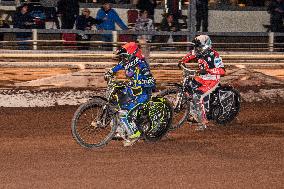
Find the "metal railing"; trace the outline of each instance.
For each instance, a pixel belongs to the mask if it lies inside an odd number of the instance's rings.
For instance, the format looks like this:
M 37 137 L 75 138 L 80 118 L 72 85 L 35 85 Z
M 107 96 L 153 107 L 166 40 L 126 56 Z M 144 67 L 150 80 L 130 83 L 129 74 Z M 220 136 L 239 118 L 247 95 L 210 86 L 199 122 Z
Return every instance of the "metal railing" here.
M 150 49 L 155 46 L 170 47 L 189 47 L 193 44 L 189 42 L 197 35 L 202 34 L 206 34 L 213 37 L 226 38 L 230 38 L 231 37 L 240 39 L 241 38 L 247 38 L 256 37 L 257 39 L 262 38 L 262 42 L 260 41 L 246 42 L 217 42 L 213 43 L 220 48 L 233 49 L 235 48 L 241 50 L 252 50 L 252 49 L 265 51 L 272 52 L 276 50 L 283 49 L 284 42 L 278 42 L 274 40 L 280 37 L 284 39 L 284 33 L 262 32 L 210 32 L 206 33 L 194 32 L 181 31 L 177 32 L 155 31 L 144 32 L 140 32 L 128 30 L 110 31 L 104 31 L 92 30 L 86 31 L 70 29 L 29 29 L 7 28 L 0 28 L 0 33 L 31 33 L 31 40 L 17 41 L 16 40 L 10 41 L 0 41 L 0 44 L 4 45 L 11 44 L 16 44 L 20 42 L 27 42 L 32 43 L 32 49 L 37 50 L 40 43 L 44 43 L 53 45 L 55 43 L 63 43 L 67 41 L 59 39 L 48 40 L 44 39 L 39 39 L 39 34 L 45 35 L 46 34 L 58 34 L 71 33 L 81 35 L 112 35 L 112 42 L 97 41 L 69 41 L 68 42 L 76 44 L 82 44 L 86 43 L 99 45 L 106 44 L 112 45 L 114 47 L 124 43 L 124 41 L 119 41 L 119 35 L 127 35 L 131 36 L 146 35 L 166 37 L 171 36 L 182 36 L 185 40 L 181 42 L 173 42 L 169 43 L 161 42 L 143 43 L 144 47 Z M 258 47 L 251 47 L 253 46 L 260 46 Z

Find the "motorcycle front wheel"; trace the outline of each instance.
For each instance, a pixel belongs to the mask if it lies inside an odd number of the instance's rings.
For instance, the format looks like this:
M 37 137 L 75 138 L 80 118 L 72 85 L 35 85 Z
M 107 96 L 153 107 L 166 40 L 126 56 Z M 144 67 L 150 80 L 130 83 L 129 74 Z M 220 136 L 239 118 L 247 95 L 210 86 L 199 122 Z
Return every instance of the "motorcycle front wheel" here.
M 74 114 L 71 125 L 72 134 L 74 138 L 77 142 L 79 144 L 83 147 L 91 149 L 92 148 L 100 148 L 105 146 L 113 137 L 118 127 L 117 122 L 117 116 L 111 108 L 107 103 L 107 101 L 101 98 L 94 98 L 94 99 L 81 105 Z
M 181 127 L 187 120 L 189 116 L 189 105 L 186 99 L 185 98 L 181 99 L 178 99 L 178 93 L 182 93 L 181 89 L 180 89 L 177 87 L 173 88 L 171 88 L 163 90 L 158 94 L 158 96 L 166 98 L 169 102 L 170 104 L 173 108 L 173 115 L 172 122 L 171 126 L 169 130 L 175 130 Z M 181 103 L 181 105 L 178 109 L 176 106 L 177 103 Z

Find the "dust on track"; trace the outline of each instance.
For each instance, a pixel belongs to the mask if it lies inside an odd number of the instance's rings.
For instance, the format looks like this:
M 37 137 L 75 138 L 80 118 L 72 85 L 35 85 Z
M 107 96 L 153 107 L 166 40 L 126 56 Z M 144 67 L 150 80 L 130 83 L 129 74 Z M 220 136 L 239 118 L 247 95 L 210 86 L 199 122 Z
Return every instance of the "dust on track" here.
M 264 103 L 262 104 L 250 104 L 243 106 L 237 120 L 225 127 L 218 127 L 214 126 L 203 132 L 198 132 L 188 125 L 171 133 L 161 141 L 154 143 L 140 142 L 129 148 L 123 148 L 121 142 L 113 141 L 103 149 L 95 150 L 86 150 L 79 146 L 72 138 L 70 128 L 70 123 L 77 106 L 60 106 L 44 108 L 0 108 L 0 145 L 1 178 L 0 188 L 142 188 L 280 188 L 284 187 L 283 178 L 284 115 L 283 104 L 274 104 Z

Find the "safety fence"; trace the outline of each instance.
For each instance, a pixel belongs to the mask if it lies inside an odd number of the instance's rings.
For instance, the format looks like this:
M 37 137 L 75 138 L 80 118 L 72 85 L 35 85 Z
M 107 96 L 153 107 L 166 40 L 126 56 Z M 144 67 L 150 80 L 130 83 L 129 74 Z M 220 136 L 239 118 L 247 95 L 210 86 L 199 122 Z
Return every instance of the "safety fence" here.
M 0 28 L 0 34 L 5 35 L 4 40 L 0 42 L 1 49 L 18 49 L 21 47 L 26 47 L 23 49 L 44 50 L 76 50 L 109 51 L 113 50 L 118 46 L 126 42 L 132 41 L 136 41 L 138 36 L 152 40 L 149 43 L 144 40 L 140 40 L 141 45 L 147 51 L 186 51 L 190 49 L 192 45 L 191 41 L 196 35 L 205 34 L 209 35 L 213 40 L 213 45 L 217 50 L 230 51 L 263 52 L 284 51 L 284 33 L 262 32 L 208 32 L 208 33 L 179 31 L 179 32 L 152 31 L 142 32 L 128 30 L 110 31 L 105 31 L 89 30 L 89 31 L 58 29 L 28 29 L 6 28 Z M 24 40 L 20 36 L 24 33 L 29 35 Z M 109 42 L 105 42 L 107 38 Z

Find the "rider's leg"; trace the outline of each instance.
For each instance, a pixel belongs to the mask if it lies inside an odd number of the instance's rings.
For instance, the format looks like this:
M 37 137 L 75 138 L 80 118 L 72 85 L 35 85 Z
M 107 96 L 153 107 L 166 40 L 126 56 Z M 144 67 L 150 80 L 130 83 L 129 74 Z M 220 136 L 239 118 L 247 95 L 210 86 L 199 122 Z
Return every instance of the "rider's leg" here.
M 120 120 L 126 130 L 127 134 L 129 138 L 135 138 L 139 137 L 141 133 L 139 132 L 137 127 L 134 121 L 135 119 L 135 113 L 136 113 L 134 109 L 138 107 L 139 105 L 138 103 L 136 107 L 136 105 L 135 101 L 131 101 L 121 107 L 121 109 L 119 112 Z
M 132 96 L 131 100 L 121 105 L 121 122 L 125 125 L 129 138 L 138 138 L 141 134 L 136 125 L 134 121 L 136 120 L 136 115 L 138 107 L 145 103 L 149 100 L 149 94 L 145 91 L 142 90 L 140 95 L 134 96 L 130 88 L 129 89 L 128 94 L 132 95 Z
M 133 108 L 129 110 L 126 116 L 121 118 L 123 124 L 124 122 L 125 126 L 125 127 L 130 128 L 131 132 L 130 134 L 129 132 L 129 139 L 123 141 L 124 146 L 131 146 L 139 140 L 141 133 L 137 127 L 135 123 L 136 118 L 137 114 L 137 111 L 139 107 L 140 106 L 147 101 L 148 101 L 148 95 L 139 95 L 139 96 L 136 100 L 137 103 L 131 102 L 128 107 L 133 107 Z
M 202 99 L 203 94 L 201 92 L 197 91 L 193 94 L 193 113 L 195 114 L 195 118 L 198 123 L 201 123 L 205 125 L 207 122 L 205 111 L 203 100 L 203 97 Z
M 206 112 L 204 104 L 204 97 L 211 93 L 211 92 L 215 90 L 218 85 L 219 81 L 211 80 L 204 80 L 200 78 L 198 78 L 197 77 L 196 82 L 203 85 L 201 86 L 200 86 L 194 90 L 193 101 L 194 107 L 196 114 L 196 118 L 199 123 L 201 123 L 200 129 L 204 130 L 207 126 L 208 122 L 206 115 Z
M 124 127 L 126 130 L 128 135 L 128 139 L 126 139 L 123 141 L 123 145 L 126 146 L 131 146 L 136 142 L 138 141 L 141 134 L 136 125 L 133 119 L 132 118 L 131 120 L 132 116 L 134 112 L 133 111 L 136 107 L 134 103 L 130 103 L 128 104 L 129 106 L 127 107 L 132 107 L 133 105 L 133 109 L 132 109 L 128 109 L 128 111 L 122 110 L 121 111 L 124 111 L 122 115 L 120 111 L 120 122 L 124 125 Z M 130 116 L 128 115 L 131 115 L 131 117 Z
M 202 79 L 200 82 L 199 78 L 195 78 L 191 83 L 191 86 L 193 94 L 192 107 L 191 111 L 192 115 L 195 118 L 193 119 L 199 123 L 201 123 L 203 119 L 202 118 L 202 104 L 201 100 L 200 100 L 203 93 L 204 92 L 197 89 L 203 85 Z

